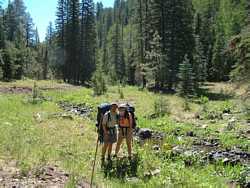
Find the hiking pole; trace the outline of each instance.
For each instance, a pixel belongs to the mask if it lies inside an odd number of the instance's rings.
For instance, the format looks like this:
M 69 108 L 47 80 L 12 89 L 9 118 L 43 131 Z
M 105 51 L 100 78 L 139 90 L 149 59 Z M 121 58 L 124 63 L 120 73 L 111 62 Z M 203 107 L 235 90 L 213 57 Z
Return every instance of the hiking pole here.
M 91 182 L 90 187 L 92 188 L 93 184 L 94 174 L 96 162 L 97 155 L 99 143 L 100 137 L 99 138 L 100 134 L 101 124 L 103 117 L 101 117 L 101 121 L 99 122 L 98 127 L 97 133 L 98 133 L 97 137 L 96 148 L 94 160 L 93 168 L 92 169 Z
M 96 149 L 95 154 L 93 167 L 92 170 L 91 182 L 90 187 L 92 188 L 94 176 L 94 173 L 96 161 L 98 149 L 99 143 L 99 134 L 97 138 Z

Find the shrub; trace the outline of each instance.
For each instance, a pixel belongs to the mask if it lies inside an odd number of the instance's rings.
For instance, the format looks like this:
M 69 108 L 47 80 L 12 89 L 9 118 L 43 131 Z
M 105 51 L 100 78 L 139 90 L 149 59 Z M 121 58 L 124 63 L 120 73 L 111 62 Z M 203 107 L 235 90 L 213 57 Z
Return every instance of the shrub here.
M 207 105 L 209 101 L 208 97 L 204 96 L 201 96 L 199 101 L 202 106 L 202 110 L 203 112 L 207 112 L 208 106 Z
M 120 99 L 124 99 L 125 98 L 124 95 L 123 91 L 121 87 L 122 86 L 119 86 L 118 91 Z
M 92 85 L 94 92 L 95 95 L 102 95 L 106 93 L 107 91 L 107 83 L 106 78 L 103 72 L 99 69 L 94 73 L 94 74 L 92 78 Z
M 39 88 L 36 83 L 35 81 L 32 89 L 32 96 L 31 101 L 29 100 L 32 104 L 36 104 L 43 101 L 44 100 L 46 99 L 43 97 L 41 92 Z
M 184 111 L 190 111 L 191 110 L 189 102 L 187 98 L 185 97 L 184 101 L 183 106 Z
M 160 96 L 156 98 L 154 102 L 154 112 L 157 117 L 161 117 L 165 115 L 170 113 L 169 105 L 169 101 L 162 96 Z

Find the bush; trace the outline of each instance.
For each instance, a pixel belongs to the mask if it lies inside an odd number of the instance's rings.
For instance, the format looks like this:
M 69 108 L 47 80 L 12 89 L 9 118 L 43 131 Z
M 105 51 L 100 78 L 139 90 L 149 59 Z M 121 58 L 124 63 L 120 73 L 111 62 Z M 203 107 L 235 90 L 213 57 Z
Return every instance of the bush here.
M 28 101 L 31 102 L 29 103 L 36 104 L 43 101 L 44 99 L 44 97 L 43 97 L 41 92 L 39 88 L 36 83 L 35 81 L 32 89 L 32 99 Z
M 99 68 L 94 74 L 92 78 L 92 85 L 94 92 L 95 95 L 102 95 L 106 93 L 107 91 L 107 83 L 105 75 Z
M 189 102 L 187 98 L 185 97 L 184 101 L 183 106 L 184 111 L 190 111 L 191 110 Z
M 169 101 L 166 99 L 163 98 L 165 97 L 160 96 L 159 97 L 155 99 L 154 104 L 154 112 L 157 117 L 161 117 L 165 115 L 170 113 L 169 105 Z
M 118 91 L 120 98 L 120 99 L 124 99 L 124 94 L 122 89 L 121 86 L 119 86 Z
M 199 102 L 202 106 L 202 110 L 203 112 L 207 112 L 208 110 L 208 106 L 207 105 L 209 101 L 208 97 L 204 96 L 201 96 L 199 100 Z

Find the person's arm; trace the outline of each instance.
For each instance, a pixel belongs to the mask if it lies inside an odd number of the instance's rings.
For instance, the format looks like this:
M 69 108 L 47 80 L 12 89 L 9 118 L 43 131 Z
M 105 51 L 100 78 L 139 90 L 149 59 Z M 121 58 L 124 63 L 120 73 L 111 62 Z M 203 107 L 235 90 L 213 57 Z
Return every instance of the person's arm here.
M 132 130 L 133 121 L 131 113 L 129 113 L 129 121 L 130 129 Z
M 102 125 L 104 132 L 104 134 L 108 134 L 107 126 L 108 116 L 106 113 L 103 118 Z

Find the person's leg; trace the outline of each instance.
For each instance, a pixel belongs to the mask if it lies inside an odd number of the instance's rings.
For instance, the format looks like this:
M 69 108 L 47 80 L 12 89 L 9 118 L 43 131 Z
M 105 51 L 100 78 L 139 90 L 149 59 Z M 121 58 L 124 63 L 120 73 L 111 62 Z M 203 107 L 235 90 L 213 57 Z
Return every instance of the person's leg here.
M 102 148 L 102 159 L 106 158 L 105 157 L 106 151 L 108 147 L 108 143 L 104 143 L 103 147 Z
M 112 145 L 114 144 L 110 143 L 108 146 L 108 156 L 109 160 L 111 157 L 112 149 Z
M 121 133 L 118 134 L 118 139 L 115 152 L 116 157 L 119 152 L 120 148 L 120 147 L 122 143 L 123 139 L 123 137 Z
M 132 135 L 128 134 L 126 138 L 126 140 L 128 151 L 128 157 L 131 158 L 132 154 Z

